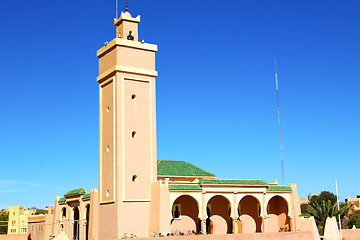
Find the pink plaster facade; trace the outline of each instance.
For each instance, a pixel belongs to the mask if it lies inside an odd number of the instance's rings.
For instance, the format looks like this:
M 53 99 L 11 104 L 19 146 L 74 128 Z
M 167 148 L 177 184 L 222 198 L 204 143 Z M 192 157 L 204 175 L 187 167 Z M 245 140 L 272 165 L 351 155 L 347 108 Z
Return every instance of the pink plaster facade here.
M 28 234 L 0 234 L 0 240 L 27 240 Z
M 352 239 L 356 240 L 354 239 L 360 239 L 360 229 L 343 229 L 342 232 L 342 236 L 344 240 Z
M 240 180 L 220 181 L 216 183 L 200 182 L 204 180 L 217 180 L 214 175 L 158 175 L 157 169 L 156 126 L 156 110 L 155 81 L 156 77 L 155 62 L 156 45 L 139 42 L 138 24 L 141 16 L 134 18 L 126 11 L 114 23 L 116 27 L 116 38 L 98 50 L 99 64 L 99 75 L 97 79 L 99 86 L 99 191 L 93 188 L 89 194 L 81 190 L 56 199 L 54 213 L 48 215 L 44 220 L 46 231 L 36 233 L 34 240 L 44 240 L 52 236 L 58 239 L 97 240 L 118 239 L 132 234 L 144 238 L 158 234 L 200 232 L 212 234 L 212 236 L 195 236 L 201 239 L 281 239 L 311 239 L 309 233 L 303 232 L 309 230 L 311 225 L 302 223 L 296 185 L 280 186 L 255 180 L 244 181 Z M 194 235 L 180 239 L 194 239 Z M 278 233 L 285 230 L 290 232 Z

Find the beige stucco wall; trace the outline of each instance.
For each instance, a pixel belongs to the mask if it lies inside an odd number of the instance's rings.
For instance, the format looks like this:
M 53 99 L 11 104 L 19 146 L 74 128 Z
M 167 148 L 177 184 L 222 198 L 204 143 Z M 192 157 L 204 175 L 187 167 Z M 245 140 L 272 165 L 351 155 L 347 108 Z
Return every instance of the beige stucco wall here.
M 347 240 L 354 239 L 354 240 L 356 239 L 360 239 L 360 229 L 343 229 L 342 232 L 343 239 Z
M 166 233 L 170 232 L 170 226 L 171 212 L 168 210 L 171 208 L 170 199 L 170 194 L 167 183 L 163 181 L 153 182 L 152 187 L 151 209 L 150 216 L 150 235 L 154 233 Z
M 0 234 L 0 240 L 27 240 L 28 234 Z
M 48 214 L 44 215 L 35 215 L 29 216 L 29 234 L 31 234 L 31 238 L 34 240 L 47 240 L 52 234 L 52 228 L 55 224 L 54 223 L 54 215 L 52 214 Z

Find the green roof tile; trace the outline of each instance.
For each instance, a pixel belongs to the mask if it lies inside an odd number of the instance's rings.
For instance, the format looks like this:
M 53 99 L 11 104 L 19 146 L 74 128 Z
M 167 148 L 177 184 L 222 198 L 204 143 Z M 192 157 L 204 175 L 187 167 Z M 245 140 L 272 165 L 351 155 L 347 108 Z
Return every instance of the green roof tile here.
M 79 189 L 75 189 L 71 190 L 64 195 L 65 197 L 71 195 L 77 194 L 81 194 L 86 193 L 85 189 L 83 188 L 77 188 Z
M 292 191 L 291 187 L 289 186 L 281 186 L 275 185 L 277 186 L 269 186 L 267 187 L 267 191 Z
M 58 202 L 61 203 L 66 201 L 66 198 L 65 197 L 61 197 Z
M 240 185 L 238 184 L 245 185 L 266 185 L 269 184 L 264 181 L 259 179 L 252 180 L 250 179 L 201 179 L 199 182 L 199 184 L 233 184 Z
M 172 184 L 168 186 L 169 190 L 200 190 L 202 189 L 199 185 L 195 184 Z
M 85 193 L 87 194 L 83 195 L 82 199 L 89 198 L 90 198 L 90 193 Z
M 189 163 L 184 161 L 162 160 L 158 160 L 157 165 L 157 172 L 159 176 L 179 176 L 208 177 L 215 177 L 215 175 L 208 172 Z

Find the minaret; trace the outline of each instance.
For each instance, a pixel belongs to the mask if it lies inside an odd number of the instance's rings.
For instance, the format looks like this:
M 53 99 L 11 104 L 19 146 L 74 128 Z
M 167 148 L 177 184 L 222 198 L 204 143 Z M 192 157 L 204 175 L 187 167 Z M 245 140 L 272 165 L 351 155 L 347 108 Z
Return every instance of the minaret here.
M 156 127 L 155 79 L 157 75 L 155 68 L 155 54 L 158 46 L 138 41 L 138 24 L 140 20 L 140 16 L 133 18 L 128 11 L 121 13 L 120 18 L 113 21 L 116 28 L 116 37 L 96 52 L 99 59 L 99 75 L 97 79 L 99 86 L 99 192 L 100 196 L 99 219 L 99 239 L 118 239 L 125 233 L 132 233 L 140 237 L 148 237 L 150 221 L 151 187 L 157 180 Z

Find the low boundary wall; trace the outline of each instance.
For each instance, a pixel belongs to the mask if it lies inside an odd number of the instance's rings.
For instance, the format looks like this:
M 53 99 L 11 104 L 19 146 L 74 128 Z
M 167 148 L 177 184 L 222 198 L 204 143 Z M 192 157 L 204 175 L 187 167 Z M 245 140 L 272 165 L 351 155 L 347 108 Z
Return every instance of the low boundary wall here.
M 0 240 L 27 240 L 28 236 L 28 234 L 1 234 L 0 236 Z
M 181 236 L 177 236 L 157 238 L 155 239 L 168 240 L 314 240 L 313 232 L 289 232 L 287 233 L 253 233 L 235 234 L 203 235 Z M 155 238 L 138 238 L 138 240 L 150 240 Z
M 342 235 L 344 240 L 356 239 L 360 239 L 360 229 L 343 229 L 342 231 Z

